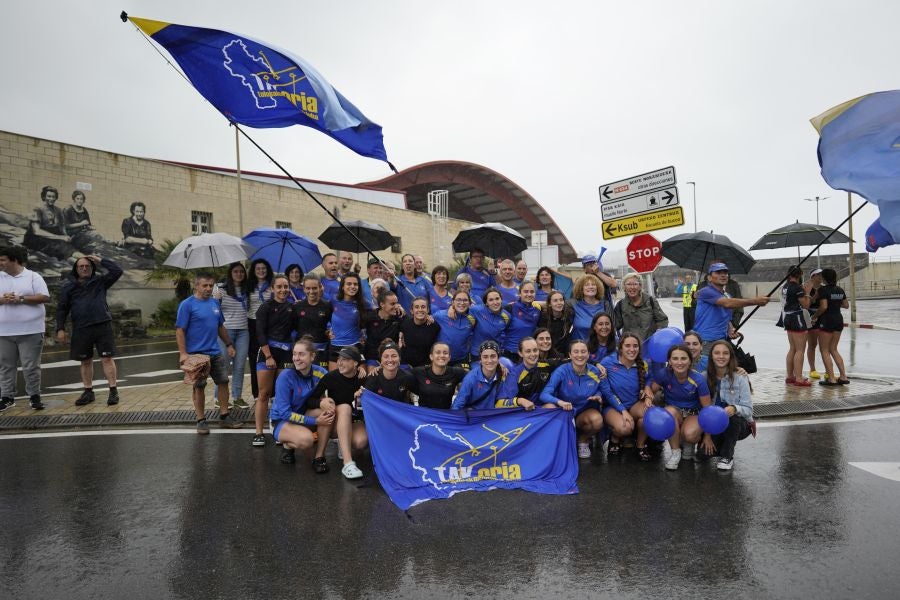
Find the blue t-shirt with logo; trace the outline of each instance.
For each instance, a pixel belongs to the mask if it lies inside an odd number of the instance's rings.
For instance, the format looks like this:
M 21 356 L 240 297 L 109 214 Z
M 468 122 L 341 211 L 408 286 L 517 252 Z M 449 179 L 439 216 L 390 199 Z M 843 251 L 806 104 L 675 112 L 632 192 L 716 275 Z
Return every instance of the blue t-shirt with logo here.
M 665 404 L 685 409 L 695 409 L 700 408 L 700 396 L 710 396 L 709 388 L 705 377 L 696 370 L 689 370 L 687 378 L 684 382 L 679 382 L 674 373 L 667 368 L 653 375 L 653 381 L 662 388 Z
M 224 317 L 221 312 L 219 302 L 211 297 L 203 301 L 192 295 L 179 304 L 176 319 L 176 328 L 182 329 L 185 333 L 185 348 L 187 353 L 192 354 L 219 355 L 221 351 L 218 341 L 218 330 L 220 325 L 224 325 Z
M 701 335 L 703 340 L 712 341 L 727 338 L 728 327 L 732 314 L 732 310 L 715 304 L 719 299 L 730 297 L 726 292 L 720 290 L 712 285 L 708 285 L 697 291 L 697 302 L 694 325 L 694 330 Z

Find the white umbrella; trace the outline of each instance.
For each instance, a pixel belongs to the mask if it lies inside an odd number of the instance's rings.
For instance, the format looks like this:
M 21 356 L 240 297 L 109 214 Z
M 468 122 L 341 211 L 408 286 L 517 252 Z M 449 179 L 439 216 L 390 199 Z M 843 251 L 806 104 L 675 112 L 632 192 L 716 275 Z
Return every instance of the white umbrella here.
M 236 236 L 224 233 L 206 233 L 189 237 L 180 242 L 164 262 L 165 265 L 184 269 L 225 266 L 233 262 L 245 260 L 255 252 L 255 248 Z

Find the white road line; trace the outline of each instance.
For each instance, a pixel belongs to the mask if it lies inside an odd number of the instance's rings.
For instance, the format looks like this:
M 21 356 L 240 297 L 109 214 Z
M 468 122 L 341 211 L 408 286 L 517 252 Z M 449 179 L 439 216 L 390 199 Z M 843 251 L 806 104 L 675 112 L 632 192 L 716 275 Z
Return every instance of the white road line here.
M 55 389 L 74 390 L 81 389 L 84 385 L 80 382 L 76 383 L 59 385 L 50 386 L 49 390 L 50 389 Z M 107 379 L 97 380 L 92 381 L 92 387 L 103 386 L 107 386 Z M 127 380 L 121 379 L 116 383 L 120 384 Z M 44 396 L 46 397 L 46 393 Z
M 896 482 L 900 482 L 900 463 L 894 462 L 850 462 L 848 464 L 875 475 Z
M 182 374 L 183 372 L 179 369 L 169 369 L 167 370 L 161 370 L 136 374 L 128 375 L 131 377 L 135 377 L 148 378 L 161 376 L 175 374 L 175 373 Z
M 178 350 L 171 350 L 169 351 L 159 352 L 115 357 L 116 362 L 129 359 L 172 354 L 178 355 Z M 41 368 L 46 369 L 59 368 L 73 366 L 79 366 L 81 362 L 72 360 L 67 360 L 61 361 L 41 364 Z M 99 358 L 95 358 L 93 362 L 100 362 Z
M 786 427 L 809 425 L 814 425 L 840 423 L 892 418 L 900 417 L 900 410 L 896 410 L 889 412 L 868 412 L 861 414 L 837 417 L 813 418 L 794 420 L 764 421 L 757 421 L 757 428 Z

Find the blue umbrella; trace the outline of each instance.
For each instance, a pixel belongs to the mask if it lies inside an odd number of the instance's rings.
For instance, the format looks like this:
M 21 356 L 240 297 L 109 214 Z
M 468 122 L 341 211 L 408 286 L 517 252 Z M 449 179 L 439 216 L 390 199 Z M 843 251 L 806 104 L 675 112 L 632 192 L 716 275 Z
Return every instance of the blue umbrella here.
M 268 227 L 261 227 L 253 230 L 242 238 L 245 242 L 258 249 L 251 257 L 251 261 L 261 258 L 269 262 L 275 272 L 283 272 L 290 264 L 298 264 L 305 274 L 321 264 L 322 259 L 317 243 L 288 229 Z

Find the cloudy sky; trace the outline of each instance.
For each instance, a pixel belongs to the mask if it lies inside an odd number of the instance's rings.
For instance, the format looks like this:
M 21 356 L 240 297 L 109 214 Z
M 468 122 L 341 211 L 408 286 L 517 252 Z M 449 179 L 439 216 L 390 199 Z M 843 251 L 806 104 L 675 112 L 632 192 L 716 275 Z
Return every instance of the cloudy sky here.
M 598 185 L 666 166 L 675 165 L 687 225 L 655 232 L 659 240 L 693 230 L 692 188 L 684 182 L 696 181 L 697 227 L 725 234 L 747 247 L 765 232 L 795 221 L 816 222 L 815 204 L 804 198 L 829 197 L 819 204 L 822 223 L 836 225 L 847 215 L 847 194 L 829 189 L 820 176 L 816 158 L 817 134 L 808 119 L 835 105 L 868 92 L 900 88 L 896 46 L 900 2 L 811 0 L 560 1 L 555 3 L 518 0 L 270 2 L 137 0 L 71 2 L 60 0 L 18 0 L 5 5 L 0 50 L 5 84 L 0 99 L 0 129 L 130 155 L 230 167 L 234 165 L 234 136 L 224 119 L 178 76 L 119 12 L 164 21 L 235 31 L 287 48 L 308 60 L 371 119 L 383 126 L 389 159 L 400 169 L 433 160 L 448 159 L 476 162 L 500 172 L 531 193 L 551 214 L 581 254 L 597 249 L 602 243 Z M 250 131 L 251 135 L 296 176 L 351 184 L 390 175 L 385 163 L 358 156 L 331 139 L 306 127 Z M 248 170 L 276 172 L 267 159 L 244 145 L 241 165 Z M 876 215 L 874 207 L 864 207 L 855 222 L 857 239 Z M 625 248 L 626 238 L 604 243 L 613 250 Z M 755 253 L 758 258 L 780 256 L 772 251 Z M 825 252 L 847 251 L 843 244 Z

